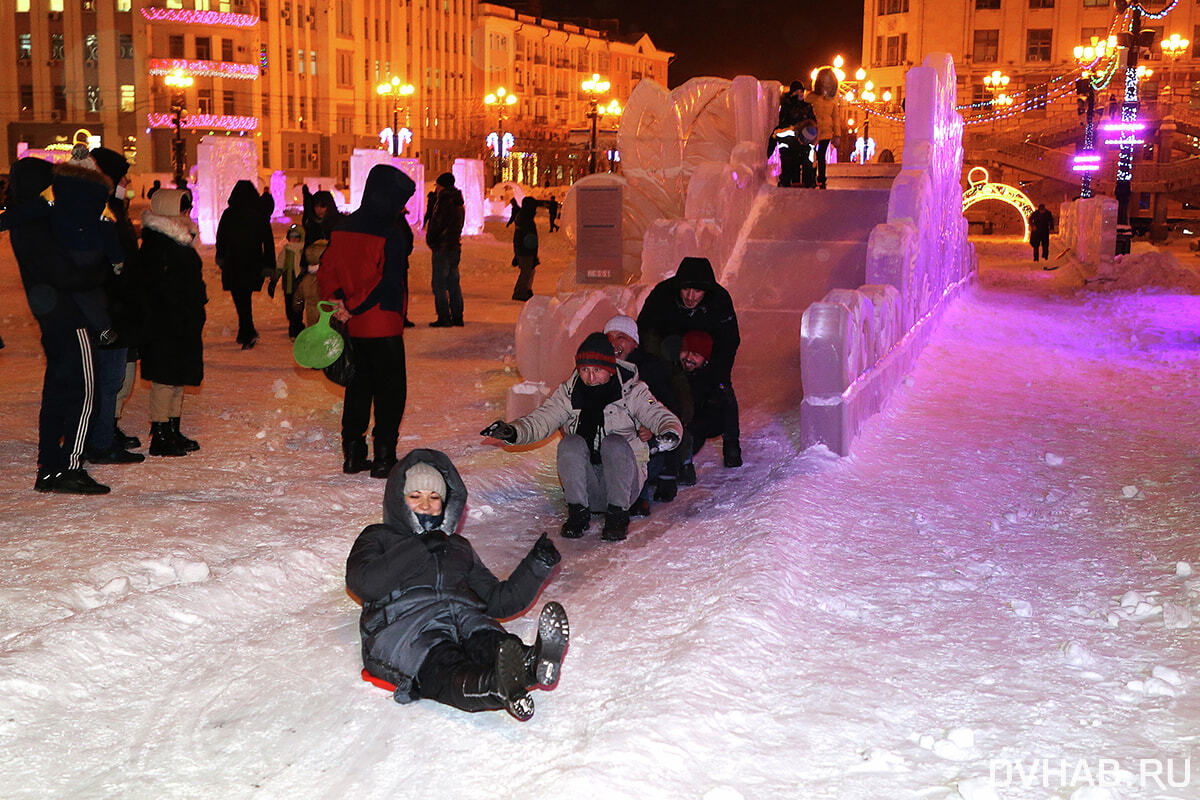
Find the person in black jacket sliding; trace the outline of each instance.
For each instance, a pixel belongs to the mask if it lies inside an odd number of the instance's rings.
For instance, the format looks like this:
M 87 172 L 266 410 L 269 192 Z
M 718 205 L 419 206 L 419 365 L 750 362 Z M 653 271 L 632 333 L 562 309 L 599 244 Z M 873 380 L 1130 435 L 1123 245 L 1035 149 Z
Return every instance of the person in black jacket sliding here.
M 517 615 L 534 601 L 561 556 L 544 533 L 506 581 L 500 581 L 483 564 L 467 539 L 457 533 L 468 495 L 457 470 L 443 452 L 419 448 L 406 454 L 389 476 L 383 500 L 384 523 L 367 526 L 355 541 L 346 564 L 346 586 L 363 604 L 360 620 L 364 676 L 394 686 L 393 697 L 400 704 L 428 698 L 466 711 L 505 710 L 521 721 L 531 718 L 535 707 L 528 691 L 534 687 L 551 688 L 557 683 L 569 636 L 568 621 L 561 604 L 548 602 L 540 614 L 536 644 L 527 648 L 518 637 L 505 631 L 496 619 Z

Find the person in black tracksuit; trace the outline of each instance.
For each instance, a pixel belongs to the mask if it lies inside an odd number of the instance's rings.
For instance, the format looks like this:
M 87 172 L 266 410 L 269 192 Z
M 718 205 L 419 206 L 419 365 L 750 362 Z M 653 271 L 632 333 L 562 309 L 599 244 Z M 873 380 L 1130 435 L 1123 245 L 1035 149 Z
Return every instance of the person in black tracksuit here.
M 39 325 L 46 363 L 39 416 L 38 466 L 34 487 L 37 491 L 82 494 L 105 494 L 110 488 L 95 481 L 81 465 L 95 390 L 93 352 L 85 315 L 73 299 L 80 280 L 88 280 L 56 242 L 48 217 L 41 217 L 11 229 L 10 239 L 30 308 Z M 52 182 L 52 164 L 37 158 L 21 158 L 11 166 L 7 208 L 12 209 L 36 202 Z
M 701 330 L 709 334 L 714 342 L 710 361 L 712 372 L 728 406 L 732 411 L 734 424 L 727 429 L 723 441 L 723 459 L 725 467 L 734 468 L 742 465 L 736 396 L 731 381 L 731 371 L 740 341 L 738 323 L 732 299 L 728 292 L 717 283 L 711 263 L 706 258 L 684 257 L 674 276 L 658 283 L 647 297 L 637 318 L 641 345 L 671 364 L 678 362 L 680 343 L 684 334 L 691 330 Z M 680 484 L 689 485 L 695 482 L 694 471 L 688 463 L 680 473 Z
M 363 604 L 360 620 L 364 674 L 393 687 L 393 698 L 401 704 L 427 698 L 467 711 L 506 709 L 518 719 L 529 719 L 534 709 L 528 691 L 536 686 L 551 687 L 557 682 L 569 632 L 565 613 L 559 603 L 547 603 L 539 619 L 537 643 L 528 648 L 496 620 L 517 615 L 534 601 L 561 557 L 544 533 L 506 581 L 499 581 L 480 559 L 467 539 L 457 533 L 465 508 L 467 493 L 458 471 L 443 452 L 419 448 L 405 455 L 388 477 L 383 504 L 384 523 L 367 526 L 356 539 L 346 563 L 346 586 Z

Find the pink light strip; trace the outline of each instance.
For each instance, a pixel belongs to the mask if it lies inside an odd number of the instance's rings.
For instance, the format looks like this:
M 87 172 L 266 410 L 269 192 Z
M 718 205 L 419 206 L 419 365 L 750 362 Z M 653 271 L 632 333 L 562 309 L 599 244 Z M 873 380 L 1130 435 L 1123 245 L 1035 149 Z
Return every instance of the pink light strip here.
M 1134 132 L 1144 130 L 1148 125 L 1143 122 L 1122 122 L 1118 123 L 1105 123 L 1100 126 L 1100 130 L 1119 132 L 1125 131 Z
M 140 9 L 145 19 L 150 22 L 163 22 L 245 28 L 252 27 L 258 24 L 260 18 L 256 15 L 222 12 L 144 7 Z
M 1143 144 L 1144 140 L 1136 138 L 1131 138 L 1124 137 L 1116 139 L 1105 139 L 1103 144 L 1110 145 L 1116 145 L 1120 146 L 1127 145 L 1134 145 Z
M 1092 172 L 1099 171 L 1101 168 L 1099 164 L 1082 164 L 1073 165 L 1072 170 L 1078 172 Z
M 257 117 L 248 116 L 198 114 L 189 114 L 183 118 L 180 127 L 184 129 L 197 129 L 239 131 L 253 131 L 258 129 L 259 121 Z M 147 115 L 147 125 L 152 128 L 174 128 L 174 115 L 170 113 L 153 112 Z
M 149 59 L 149 73 L 155 75 L 166 75 L 178 71 L 194 77 L 217 77 L 246 80 L 253 80 L 259 77 L 259 65 L 247 63 L 176 59 Z

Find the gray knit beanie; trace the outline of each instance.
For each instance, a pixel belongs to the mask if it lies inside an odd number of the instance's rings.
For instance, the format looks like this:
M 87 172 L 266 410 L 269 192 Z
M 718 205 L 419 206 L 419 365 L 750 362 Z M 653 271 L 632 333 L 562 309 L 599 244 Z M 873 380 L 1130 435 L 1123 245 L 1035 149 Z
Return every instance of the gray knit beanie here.
M 415 491 L 423 490 L 435 492 L 445 500 L 446 495 L 446 483 L 440 471 L 435 467 L 425 462 L 419 462 L 408 468 L 405 474 L 404 494 L 407 495 Z

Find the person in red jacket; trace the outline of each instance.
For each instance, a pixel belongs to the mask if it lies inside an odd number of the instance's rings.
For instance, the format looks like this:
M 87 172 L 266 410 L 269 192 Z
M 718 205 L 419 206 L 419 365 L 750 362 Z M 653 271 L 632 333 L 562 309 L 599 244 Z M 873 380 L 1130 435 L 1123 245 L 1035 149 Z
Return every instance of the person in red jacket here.
M 372 477 L 386 479 L 395 463 L 398 430 L 406 404 L 406 369 L 403 336 L 408 294 L 407 285 L 408 259 L 413 247 L 413 234 L 405 218 L 405 205 L 416 189 L 413 180 L 392 165 L 380 164 L 372 168 L 365 183 L 361 205 L 333 231 L 317 276 L 322 299 L 338 302 L 337 318 L 345 322 L 353 351 L 355 374 L 345 389 L 342 423 L 343 471 L 348 474 L 370 470 Z M 374 459 L 368 460 L 365 433 L 374 408 Z

